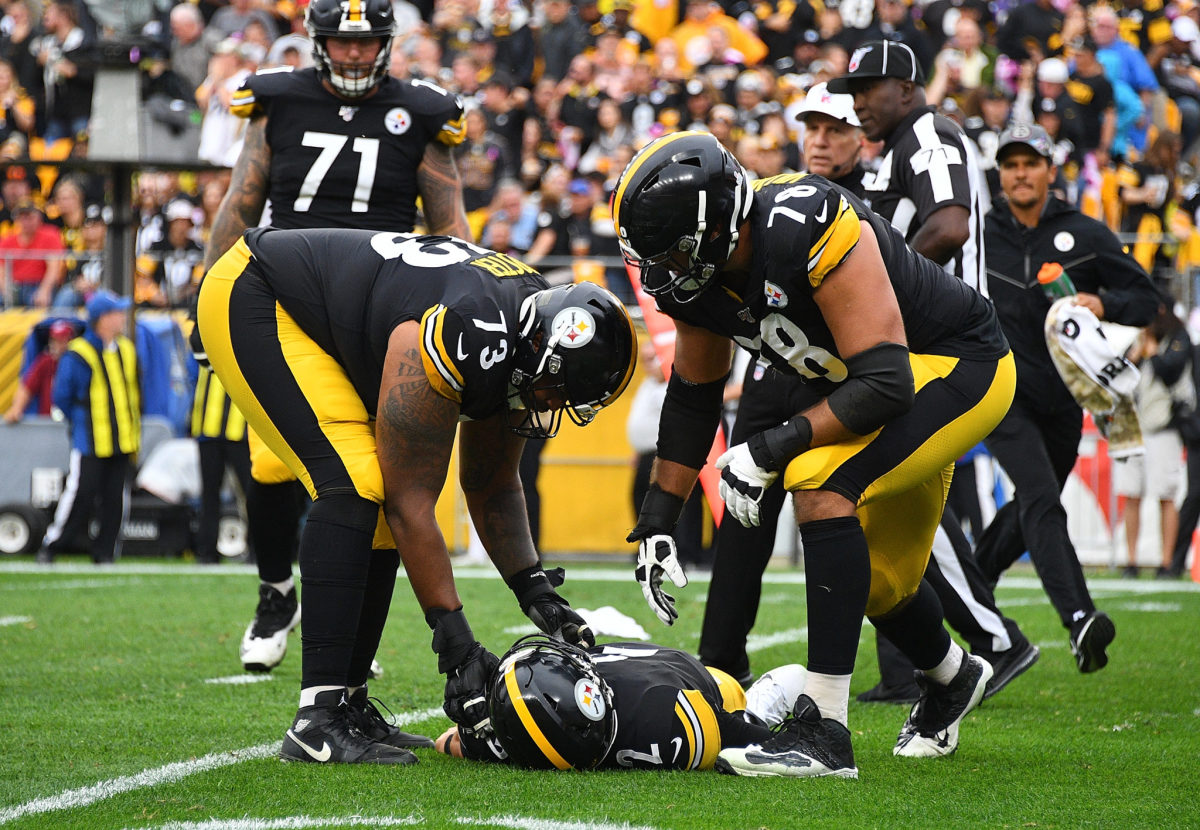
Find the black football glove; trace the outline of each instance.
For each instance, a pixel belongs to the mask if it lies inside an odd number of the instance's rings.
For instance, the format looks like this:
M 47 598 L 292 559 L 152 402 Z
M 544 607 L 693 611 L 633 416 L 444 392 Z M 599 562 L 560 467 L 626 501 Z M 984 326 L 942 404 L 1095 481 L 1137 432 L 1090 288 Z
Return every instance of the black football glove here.
M 443 709 L 449 718 L 457 724 L 468 734 L 484 737 L 492 733 L 487 703 L 486 689 L 499 664 L 499 659 L 476 640 L 461 609 L 451 612 L 440 609 L 431 609 L 425 616 L 434 631 L 433 648 L 439 658 L 439 671 L 446 675 Z
M 551 637 L 585 648 L 595 646 L 595 636 L 586 622 L 554 588 L 564 581 L 564 573 L 561 568 L 546 571 L 538 564 L 506 578 L 506 582 L 517 598 L 522 610 L 538 628 Z

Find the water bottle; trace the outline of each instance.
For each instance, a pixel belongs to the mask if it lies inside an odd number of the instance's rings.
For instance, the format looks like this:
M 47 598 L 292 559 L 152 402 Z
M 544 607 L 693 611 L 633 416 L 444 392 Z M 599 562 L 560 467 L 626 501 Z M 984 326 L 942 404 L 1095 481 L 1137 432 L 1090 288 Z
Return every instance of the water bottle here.
M 1053 301 L 1063 297 L 1076 295 L 1077 291 L 1071 280 L 1060 264 L 1056 262 L 1046 262 L 1041 267 L 1036 278 L 1048 297 Z

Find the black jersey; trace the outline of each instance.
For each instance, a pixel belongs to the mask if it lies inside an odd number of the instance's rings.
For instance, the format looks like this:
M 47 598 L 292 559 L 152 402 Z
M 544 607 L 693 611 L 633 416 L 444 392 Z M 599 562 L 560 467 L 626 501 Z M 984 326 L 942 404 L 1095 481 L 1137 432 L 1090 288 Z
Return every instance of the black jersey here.
M 677 320 L 727 336 L 757 356 L 761 363 L 820 385 L 822 395 L 847 378 L 847 369 L 812 294 L 828 273 L 845 259 L 860 239 L 862 219 L 871 223 L 902 315 L 910 352 L 995 360 L 1006 353 L 1008 347 L 989 301 L 933 262 L 909 249 L 898 231 L 847 191 L 816 175 L 787 174 L 753 182 L 754 200 L 749 220 L 754 248 L 749 280 L 742 297 L 716 287 L 683 305 L 664 295 L 657 298 L 660 309 Z
M 986 187 L 975 147 L 955 122 L 928 107 L 915 110 L 896 127 L 887 141 L 878 173 L 863 180 L 867 205 L 897 228 L 905 240 L 911 240 L 932 213 L 951 204 L 965 207 L 969 212 L 969 235 L 962 248 L 945 264 L 945 269 L 986 296 L 986 270 L 982 240 L 984 216 L 989 206 Z
M 621 642 L 596 645 L 588 650 L 598 673 L 604 678 L 614 693 L 613 708 L 617 716 L 617 731 L 612 747 L 598 766 L 672 770 L 711 769 L 722 746 L 743 746 L 764 740 L 771 734 L 766 727 L 746 722 L 740 713 L 726 712 L 718 682 L 695 657 L 677 649 L 639 642 Z M 459 731 L 465 757 L 481 760 L 503 761 L 506 757 L 498 742 L 465 736 Z
M 389 337 L 398 324 L 412 320 L 421 320 L 421 357 L 428 379 L 436 392 L 459 403 L 462 417 L 480 420 L 507 406 L 522 301 L 548 285 L 534 269 L 509 256 L 453 238 L 344 229 L 298 230 L 260 228 L 247 231 L 244 237 L 256 263 L 281 306 L 312 339 L 344 368 L 370 414 L 375 413 Z
M 436 141 L 452 147 L 464 140 L 462 99 L 427 81 L 386 79 L 372 96 L 349 103 L 324 88 L 314 68 L 292 71 L 287 67 L 264 70 L 248 77 L 233 97 L 231 112 L 246 119 L 258 114 L 266 114 L 266 139 L 271 151 L 270 184 L 271 224 L 280 228 L 357 227 L 404 232 L 413 230 L 416 217 L 417 171 L 429 143 Z

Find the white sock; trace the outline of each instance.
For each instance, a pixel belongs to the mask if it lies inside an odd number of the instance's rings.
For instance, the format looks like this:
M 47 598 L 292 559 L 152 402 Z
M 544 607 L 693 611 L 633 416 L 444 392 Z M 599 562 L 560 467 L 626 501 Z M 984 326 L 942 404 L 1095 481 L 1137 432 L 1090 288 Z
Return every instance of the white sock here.
M 269 585 L 279 592 L 281 595 L 286 596 L 294 587 L 294 577 L 289 577 L 285 581 L 274 583 L 264 583 Z
M 327 691 L 341 691 L 345 692 L 345 687 L 339 686 L 314 686 L 301 689 L 299 706 L 302 708 L 316 705 L 315 699 L 318 694 Z
M 965 654 L 963 648 L 951 639 L 950 647 L 946 655 L 938 665 L 932 669 L 925 672 L 926 676 L 943 686 L 947 685 L 953 680 L 960 668 Z
M 823 718 L 831 718 L 846 726 L 851 674 L 839 675 L 824 674 L 808 671 L 804 691 L 816 704 Z

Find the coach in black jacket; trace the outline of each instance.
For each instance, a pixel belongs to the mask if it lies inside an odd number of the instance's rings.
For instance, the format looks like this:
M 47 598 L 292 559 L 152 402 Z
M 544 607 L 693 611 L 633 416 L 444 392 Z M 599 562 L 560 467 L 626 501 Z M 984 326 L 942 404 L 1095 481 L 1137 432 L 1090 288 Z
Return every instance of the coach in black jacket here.
M 1062 265 L 1078 292 L 1075 303 L 1088 307 L 1098 318 L 1132 326 L 1145 326 L 1154 316 L 1161 299 L 1144 271 L 1121 247 L 1115 235 L 1106 226 L 1084 215 L 1048 191 L 1056 173 L 1051 157 L 1052 141 L 1042 128 L 1018 123 L 1001 134 L 997 151 L 1002 193 L 985 219 L 985 242 L 990 292 L 1016 361 L 1018 374 L 1015 399 L 1006 417 L 984 443 L 1015 483 L 1015 499 L 1000 510 L 977 544 L 976 553 L 981 569 L 994 581 L 1026 549 L 1065 627 L 1070 630 L 1070 645 L 1081 673 L 1095 671 L 1107 664 L 1106 648 L 1116 635 L 1112 619 L 1094 607 L 1069 535 L 1060 493 L 1076 460 L 1082 428 L 1082 411 L 1056 372 L 1046 345 L 1042 326 L 1052 301 L 1036 276 L 1046 262 Z

